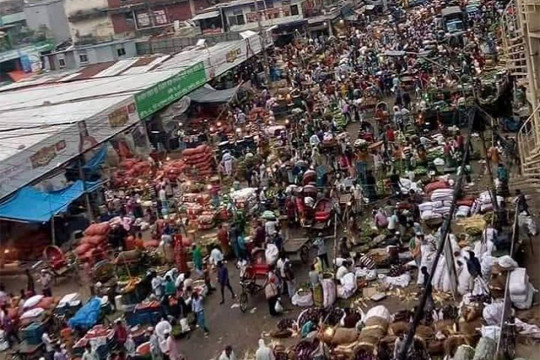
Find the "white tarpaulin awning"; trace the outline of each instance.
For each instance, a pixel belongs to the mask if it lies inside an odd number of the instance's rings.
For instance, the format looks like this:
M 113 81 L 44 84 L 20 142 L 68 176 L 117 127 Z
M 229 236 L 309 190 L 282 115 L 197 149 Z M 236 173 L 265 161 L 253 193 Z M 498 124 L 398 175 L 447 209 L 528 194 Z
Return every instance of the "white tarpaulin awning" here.
M 203 103 L 222 103 L 227 102 L 233 98 L 236 94 L 239 88 L 239 86 L 233 88 L 222 90 L 217 90 L 209 85 L 206 85 L 188 94 L 189 98 L 194 102 Z
M 201 20 L 215 18 L 219 16 L 220 15 L 219 11 L 212 11 L 203 13 L 197 15 L 190 20 L 194 21 Z

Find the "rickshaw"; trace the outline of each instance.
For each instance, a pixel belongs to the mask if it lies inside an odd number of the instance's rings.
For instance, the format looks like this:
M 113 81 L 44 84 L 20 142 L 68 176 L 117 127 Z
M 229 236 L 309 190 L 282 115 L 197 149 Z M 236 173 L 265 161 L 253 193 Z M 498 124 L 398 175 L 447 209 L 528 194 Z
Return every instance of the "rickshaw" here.
M 248 309 L 248 294 L 252 296 L 261 290 L 262 290 L 269 271 L 269 266 L 266 262 L 265 251 L 263 248 L 254 248 L 251 252 L 251 260 L 248 262 L 239 263 L 240 277 L 240 283 L 242 290 L 239 299 L 240 309 L 243 313 Z
M 326 198 L 322 198 L 316 202 L 314 208 L 307 212 L 304 208 L 306 217 L 305 221 L 301 223 L 304 228 L 320 230 L 328 228 L 331 225 L 333 217 L 333 209 L 332 202 Z M 305 187 L 304 188 L 304 194 L 305 192 Z
M 78 283 L 78 269 L 75 256 L 65 256 L 71 253 L 65 253 L 58 247 L 54 245 L 49 245 L 44 249 L 43 254 L 43 262 L 39 262 L 33 267 L 44 265 L 53 273 L 55 281 L 60 277 L 64 277 L 76 280 Z

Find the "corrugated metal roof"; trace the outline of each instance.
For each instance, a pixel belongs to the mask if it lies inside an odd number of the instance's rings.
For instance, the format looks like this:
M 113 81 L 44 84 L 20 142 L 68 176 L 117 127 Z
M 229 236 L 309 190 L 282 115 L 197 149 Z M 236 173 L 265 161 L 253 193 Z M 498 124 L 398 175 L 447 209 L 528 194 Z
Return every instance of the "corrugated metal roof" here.
M 209 11 L 211 12 L 207 12 L 199 14 L 192 18 L 191 20 L 194 21 L 207 19 L 219 17 L 220 13 L 219 11 Z
M 119 75 L 124 71 L 128 69 L 138 61 L 137 57 L 132 59 L 122 60 L 121 60 L 113 64 L 107 68 L 92 77 L 96 78 L 112 76 Z

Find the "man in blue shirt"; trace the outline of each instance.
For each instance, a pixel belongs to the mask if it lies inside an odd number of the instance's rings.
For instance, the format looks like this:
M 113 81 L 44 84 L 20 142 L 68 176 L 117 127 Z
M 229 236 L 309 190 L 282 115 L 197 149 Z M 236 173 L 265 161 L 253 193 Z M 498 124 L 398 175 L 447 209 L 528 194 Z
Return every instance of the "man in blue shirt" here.
M 224 304 L 224 290 L 226 286 L 230 291 L 233 299 L 237 297 L 236 296 L 230 284 L 229 276 L 227 267 L 224 265 L 222 261 L 219 261 L 217 265 L 218 267 L 218 281 L 220 285 L 221 295 L 222 298 L 220 304 Z
M 209 331 L 205 323 L 204 308 L 203 301 L 203 297 L 198 292 L 194 291 L 192 295 L 192 310 L 196 317 L 199 326 L 204 332 L 206 337 L 207 336 L 208 336 Z

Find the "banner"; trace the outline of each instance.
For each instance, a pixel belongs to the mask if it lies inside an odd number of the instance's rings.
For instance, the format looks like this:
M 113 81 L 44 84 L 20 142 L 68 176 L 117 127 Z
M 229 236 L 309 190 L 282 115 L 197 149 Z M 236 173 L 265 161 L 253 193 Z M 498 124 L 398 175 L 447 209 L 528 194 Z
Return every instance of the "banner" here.
M 209 57 L 204 60 L 204 64 L 206 71 L 206 76 L 209 80 L 218 76 L 239 65 L 251 57 L 260 53 L 263 47 L 262 44 L 261 36 L 254 34 L 229 46 L 224 46 L 222 49 L 212 53 Z M 273 43 L 271 35 L 267 35 L 267 47 L 272 45 Z
M 73 160 L 86 151 L 114 136 L 124 131 L 139 121 L 133 98 L 130 97 L 119 104 L 92 117 L 74 124 L 61 127 L 55 127 L 47 137 L 48 132 L 43 135 L 36 135 L 44 138 L 40 142 L 30 147 L 22 149 L 0 163 L 0 200 L 57 168 L 61 171 L 61 165 Z
M 182 97 L 192 91 L 205 84 L 207 80 L 204 63 L 202 61 L 182 71 L 168 79 L 163 81 L 140 93 L 134 96 L 138 113 L 142 120 Z

